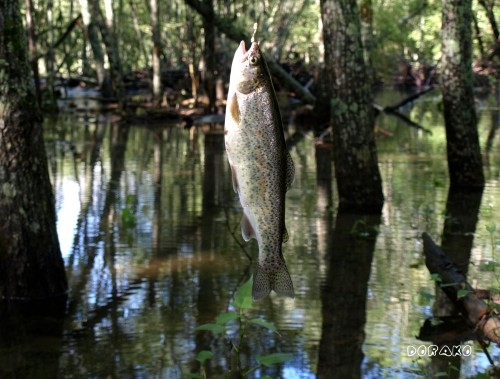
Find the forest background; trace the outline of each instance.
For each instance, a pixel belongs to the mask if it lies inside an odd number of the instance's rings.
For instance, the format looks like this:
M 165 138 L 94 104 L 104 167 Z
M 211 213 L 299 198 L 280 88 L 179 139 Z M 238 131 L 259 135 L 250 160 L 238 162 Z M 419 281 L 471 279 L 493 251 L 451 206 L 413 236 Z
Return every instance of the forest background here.
M 319 1 L 311 0 L 296 1 L 284 0 L 259 2 L 198 0 L 177 1 L 137 0 L 104 1 L 88 0 L 70 1 L 66 0 L 44 1 L 26 0 L 25 9 L 32 67 L 39 92 L 47 89 L 44 99 L 46 105 L 55 104 L 55 87 L 63 83 L 75 85 L 98 85 L 105 96 L 123 99 L 126 92 L 147 88 L 152 89 L 154 104 L 173 107 L 182 100 L 203 95 L 211 113 L 224 97 L 232 58 L 238 37 L 249 39 L 254 21 L 259 23 L 257 38 L 267 54 L 303 85 L 311 85 L 317 77 L 323 61 L 322 26 Z M 442 3 L 436 0 L 403 1 L 399 0 L 364 0 L 359 2 L 364 49 L 373 69 L 374 80 L 378 83 L 417 86 L 429 84 L 439 72 L 441 53 L 441 31 Z M 473 1 L 473 51 L 476 85 L 488 85 L 495 80 L 492 64 L 499 55 L 498 5 L 492 0 Z

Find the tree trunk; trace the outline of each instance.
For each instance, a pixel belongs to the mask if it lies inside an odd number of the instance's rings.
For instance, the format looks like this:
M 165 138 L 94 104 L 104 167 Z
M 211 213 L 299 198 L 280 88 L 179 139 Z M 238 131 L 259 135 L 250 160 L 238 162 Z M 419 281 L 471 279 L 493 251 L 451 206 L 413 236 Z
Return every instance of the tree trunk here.
M 33 0 L 25 0 L 25 13 L 27 33 L 28 38 L 29 54 L 29 59 L 31 63 L 31 67 L 33 75 L 35 87 L 35 90 L 38 106 L 41 107 L 42 103 L 40 84 L 39 72 L 37 56 L 37 50 L 36 37 L 35 24 L 33 18 L 35 13 L 33 4 Z
M 450 187 L 455 188 L 482 189 L 484 185 L 484 180 L 477 127 L 477 120 L 474 101 L 472 73 L 471 12 L 471 0 L 443 0 L 442 21 L 442 85 L 444 114 L 447 142 L 448 167 L 450 179 Z
M 364 61 L 359 13 L 356 0 L 321 0 L 321 7 L 325 53 L 325 64 L 331 89 L 331 119 L 334 141 L 334 159 L 339 199 L 339 209 L 343 211 L 379 212 L 383 205 L 384 199 L 373 130 L 374 124 L 374 116 L 372 106 L 372 90 Z
M 96 68 L 96 73 L 99 86 L 102 93 L 106 95 L 110 92 L 109 88 L 109 83 L 104 65 L 104 52 L 103 52 L 96 23 L 92 19 L 88 0 L 79 0 L 83 21 L 85 28 L 85 34 L 86 40 L 90 45 L 93 55 Z
M 51 298 L 66 298 L 67 283 L 56 230 L 56 217 L 52 189 L 49 177 L 39 113 L 31 85 L 31 77 L 28 62 L 26 44 L 18 0 L 0 0 L 0 79 L 0 149 L 0 299 L 15 300 L 35 300 Z
M 118 48 L 119 48 L 118 39 L 113 26 L 113 11 L 110 5 L 107 6 L 106 20 L 101 9 L 100 2 L 97 0 L 90 0 L 89 5 L 92 18 L 97 24 L 106 50 L 106 54 L 109 62 L 109 72 L 111 92 L 110 95 L 117 98 L 120 104 L 122 110 L 125 106 L 125 94 L 122 65 Z
M 161 34 L 159 20 L 159 5 L 157 0 L 150 0 L 150 11 L 151 17 L 152 35 L 153 47 L 152 56 L 153 78 L 152 85 L 154 103 L 157 106 L 161 105 L 162 100 L 161 71 L 160 56 L 162 48 L 161 47 Z
M 203 81 L 204 88 L 209 101 L 208 108 L 208 113 L 215 113 L 216 107 L 216 74 L 215 29 L 213 21 L 214 17 L 213 4 L 213 0 L 204 0 L 205 7 L 209 10 L 208 14 L 203 18 L 204 38 L 204 48 L 203 55 L 205 66 Z

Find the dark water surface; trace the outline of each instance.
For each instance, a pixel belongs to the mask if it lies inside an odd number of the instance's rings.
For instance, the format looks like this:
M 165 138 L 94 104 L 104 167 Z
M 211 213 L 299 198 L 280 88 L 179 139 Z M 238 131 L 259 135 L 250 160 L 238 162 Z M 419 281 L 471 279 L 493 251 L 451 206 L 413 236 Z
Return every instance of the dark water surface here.
M 251 268 L 246 253 L 256 257 L 256 242 L 243 243 L 238 225 L 242 214 L 233 191 L 220 127 L 187 129 L 178 126 L 146 125 L 117 126 L 106 117 L 75 110 L 46 123 L 46 140 L 57 204 L 59 236 L 71 290 L 66 319 L 31 323 L 9 333 L 9 340 L 0 344 L 0 378 L 180 378 L 182 372 L 197 371 L 196 354 L 203 349 L 215 353 L 206 366 L 208 377 L 223 377 L 230 366 L 228 339 L 195 330 L 196 326 L 213 321 L 221 313 L 231 309 L 233 292 L 250 276 Z M 448 248 L 454 245 L 473 285 L 484 289 L 497 285 L 496 274 L 483 268 L 500 253 L 500 199 L 499 106 L 492 97 L 478 101 L 481 145 L 485 150 L 493 127 L 497 132 L 485 171 L 487 183 L 482 196 L 449 196 L 443 120 L 439 110 L 439 91 L 432 92 L 405 109 L 410 118 L 433 131 L 431 135 L 410 127 L 390 115 L 381 115 L 377 121 L 377 145 L 386 201 L 381 216 L 336 215 L 336 194 L 329 145 L 315 145 L 312 133 L 291 124 L 288 135 L 292 142 L 291 154 L 296 165 L 296 180 L 287 197 L 286 222 L 290 237 L 283 250 L 296 290 L 295 301 L 274 296 L 254 304 L 249 314 L 274 322 L 280 335 L 262 328 L 249 328 L 242 352 L 242 365 L 255 366 L 257 356 L 279 352 L 292 354 L 288 362 L 258 369 L 247 377 L 300 378 L 420 378 L 441 372 L 454 377 L 467 377 L 486 370 L 488 362 L 477 342 L 465 342 L 472 354 L 452 361 L 453 366 L 428 357 L 409 356 L 408 348 L 431 344 L 416 339 L 425 320 L 441 311 L 435 307 L 435 287 L 423 262 L 421 233 L 427 231 L 439 244 L 446 233 Z M 390 105 L 406 95 L 385 91 L 378 96 L 377 103 Z M 237 325 L 230 325 L 229 337 L 237 339 Z M 499 348 L 489 348 L 494 360 L 500 360 Z M 492 239 L 487 229 L 498 228 Z

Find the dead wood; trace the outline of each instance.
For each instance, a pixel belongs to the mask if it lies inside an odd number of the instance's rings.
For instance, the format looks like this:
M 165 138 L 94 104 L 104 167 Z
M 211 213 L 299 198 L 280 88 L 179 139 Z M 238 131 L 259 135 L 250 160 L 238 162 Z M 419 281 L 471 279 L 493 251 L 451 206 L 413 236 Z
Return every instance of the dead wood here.
M 440 287 L 455 305 L 467 323 L 476 333 L 479 340 L 484 339 L 500 344 L 500 319 L 490 306 L 482 300 L 478 298 L 474 290 L 466 280 L 465 276 L 458 270 L 455 264 L 445 254 L 440 247 L 436 245 L 430 236 L 425 231 L 422 235 L 424 246 L 425 263 L 430 273 L 439 275 L 440 281 L 439 283 Z
M 391 106 L 381 106 L 377 104 L 373 104 L 373 106 L 378 113 L 383 112 L 394 116 L 398 118 L 404 122 L 411 127 L 424 131 L 425 133 L 432 134 L 432 131 L 411 120 L 411 119 L 398 110 L 403 106 L 425 94 L 433 90 L 435 87 L 429 87 L 417 93 L 413 94 L 409 96 L 397 103 Z

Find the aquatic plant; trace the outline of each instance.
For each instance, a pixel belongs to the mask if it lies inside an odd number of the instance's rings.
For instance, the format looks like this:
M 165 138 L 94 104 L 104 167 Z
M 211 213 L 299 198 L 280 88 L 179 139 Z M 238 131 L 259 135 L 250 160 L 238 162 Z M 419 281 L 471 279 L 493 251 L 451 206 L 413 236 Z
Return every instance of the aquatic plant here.
M 203 330 L 212 332 L 215 336 L 224 336 L 230 344 L 229 352 L 227 357 L 229 362 L 234 362 L 234 366 L 230 369 L 232 373 L 238 375 L 242 378 L 261 368 L 270 367 L 276 364 L 288 361 L 293 357 L 289 354 L 280 352 L 273 353 L 266 355 L 257 355 L 255 358 L 258 364 L 250 367 L 242 367 L 241 351 L 244 341 L 248 336 L 249 329 L 253 327 L 259 327 L 274 333 L 280 335 L 274 323 L 268 321 L 263 318 L 255 318 L 250 316 L 249 311 L 253 308 L 252 291 L 253 276 L 249 278 L 235 293 L 232 305 L 233 310 L 221 313 L 216 317 L 215 322 L 200 325 L 195 329 L 200 331 Z M 200 369 L 199 373 L 185 373 L 185 377 L 200 379 L 206 379 L 205 362 L 213 357 L 214 353 L 208 350 L 203 350 L 198 353 L 196 359 L 200 364 Z M 239 338 L 230 338 L 238 334 Z M 265 375 L 260 378 L 271 378 Z

